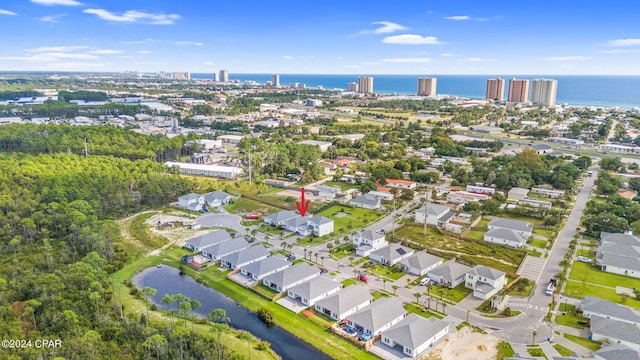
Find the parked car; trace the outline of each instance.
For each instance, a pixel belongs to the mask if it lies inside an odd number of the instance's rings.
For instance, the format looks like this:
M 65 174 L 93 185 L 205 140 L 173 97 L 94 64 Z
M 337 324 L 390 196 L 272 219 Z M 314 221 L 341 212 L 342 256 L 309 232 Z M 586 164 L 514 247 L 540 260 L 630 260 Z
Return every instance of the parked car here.
M 320 268 L 320 273 L 323 274 L 328 273 L 328 269 L 324 268 Z
M 368 277 L 365 275 L 360 275 L 358 278 L 359 280 L 363 282 L 368 283 Z
M 427 277 L 426 277 L 422 279 L 419 283 L 421 286 L 425 286 L 431 282 L 431 279 Z
M 581 262 L 590 263 L 592 262 L 592 260 L 584 256 L 578 256 L 577 259 L 577 261 Z
M 294 261 L 296 258 L 296 256 L 292 254 L 287 254 L 286 257 L 287 260 L 290 261 Z

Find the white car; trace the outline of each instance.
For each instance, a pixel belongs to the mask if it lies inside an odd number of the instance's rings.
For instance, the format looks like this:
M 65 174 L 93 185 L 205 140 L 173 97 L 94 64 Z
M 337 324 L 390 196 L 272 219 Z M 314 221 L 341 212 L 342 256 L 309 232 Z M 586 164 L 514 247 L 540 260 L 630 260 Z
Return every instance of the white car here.
M 590 263 L 592 262 L 591 259 L 588 258 L 583 256 L 578 256 L 577 259 L 577 261 L 581 262 Z
M 425 286 L 431 282 L 431 279 L 427 277 L 426 277 L 422 279 L 419 283 L 421 286 Z

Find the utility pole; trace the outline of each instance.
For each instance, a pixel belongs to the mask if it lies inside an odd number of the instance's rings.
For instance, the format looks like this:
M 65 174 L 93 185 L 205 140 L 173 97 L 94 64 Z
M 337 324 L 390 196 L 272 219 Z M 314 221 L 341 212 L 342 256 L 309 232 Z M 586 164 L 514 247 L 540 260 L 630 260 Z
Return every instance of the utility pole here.
M 250 188 L 252 184 L 252 171 L 251 156 L 251 152 L 253 145 L 253 138 L 252 136 L 250 140 L 249 155 L 249 184 Z M 252 134 L 253 136 L 253 133 Z
M 84 143 L 84 154 L 86 158 L 88 155 L 88 141 L 86 137 L 85 136 Z
M 395 230 L 396 212 L 396 201 L 394 197 L 393 207 L 392 224 L 392 236 L 395 241 Z

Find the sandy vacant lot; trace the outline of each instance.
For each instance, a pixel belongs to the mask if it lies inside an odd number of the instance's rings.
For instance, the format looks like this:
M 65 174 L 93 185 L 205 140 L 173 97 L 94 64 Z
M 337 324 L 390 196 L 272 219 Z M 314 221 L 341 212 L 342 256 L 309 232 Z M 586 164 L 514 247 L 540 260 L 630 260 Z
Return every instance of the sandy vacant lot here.
M 495 359 L 497 352 L 496 346 L 498 345 L 499 341 L 495 336 L 472 331 L 469 327 L 465 327 L 454 334 L 449 336 L 446 340 L 438 344 L 425 358 L 429 360 L 491 360 Z

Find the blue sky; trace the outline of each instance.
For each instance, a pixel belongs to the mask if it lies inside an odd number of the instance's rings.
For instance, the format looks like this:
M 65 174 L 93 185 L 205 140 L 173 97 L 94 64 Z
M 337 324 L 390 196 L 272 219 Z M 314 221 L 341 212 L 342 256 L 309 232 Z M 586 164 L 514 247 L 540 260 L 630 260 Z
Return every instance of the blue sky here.
M 640 75 L 640 28 L 637 24 L 640 2 L 629 0 L 573 0 L 503 1 L 483 2 L 463 0 L 455 1 L 304 1 L 264 0 L 234 1 L 191 0 L 132 0 L 128 1 L 84 0 L 14 0 L 0 2 L 0 30 L 4 35 L 0 55 L 0 70 L 103 71 L 168 71 L 213 72 L 227 68 L 232 73 L 404 74 L 599 74 Z

